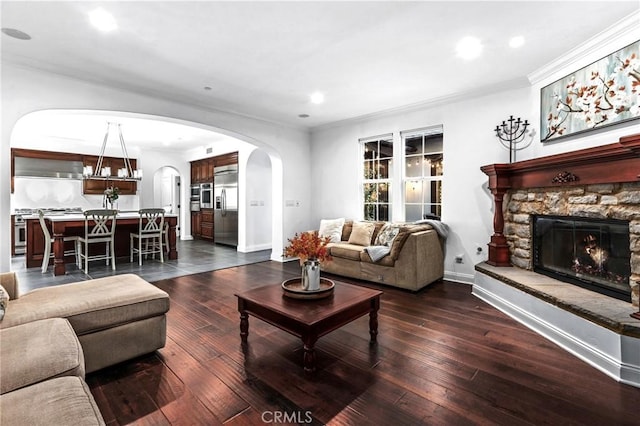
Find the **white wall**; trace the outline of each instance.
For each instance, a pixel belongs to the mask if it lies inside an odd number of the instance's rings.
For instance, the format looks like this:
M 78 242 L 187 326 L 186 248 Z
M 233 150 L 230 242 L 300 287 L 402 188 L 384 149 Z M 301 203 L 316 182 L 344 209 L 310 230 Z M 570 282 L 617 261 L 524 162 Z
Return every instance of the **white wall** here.
M 246 212 L 246 225 L 244 229 L 246 236 L 244 246 L 239 245 L 238 250 L 244 252 L 248 252 L 267 249 L 271 248 L 272 201 L 271 180 L 272 171 L 271 162 L 267 154 L 260 149 L 256 149 L 251 154 L 248 159 L 246 167 L 246 178 L 243 191 L 246 195 L 246 199 L 243 205 Z
M 493 232 L 493 199 L 487 188 L 487 176 L 479 170 L 482 165 L 510 162 L 508 151 L 499 143 L 493 129 L 511 115 L 529 120 L 536 132 L 534 140 L 530 146 L 517 154 L 517 160 L 521 160 L 615 142 L 622 136 L 640 132 L 640 125 L 637 121 L 542 145 L 540 141 L 539 116 L 539 98 L 540 88 L 570 73 L 639 39 L 640 33 L 636 18 L 631 17 L 629 21 L 585 44 L 583 50 L 574 54 L 575 59 L 569 63 L 563 55 L 561 64 L 541 74 L 535 84 L 506 89 L 502 91 L 421 107 L 344 122 L 315 129 L 312 133 L 312 218 L 317 227 L 321 218 L 345 217 L 351 219 L 362 220 L 359 183 L 360 163 L 358 139 L 394 132 L 394 143 L 401 144 L 399 132 L 441 124 L 444 130 L 444 171 L 442 220 L 450 226 L 451 234 L 447 241 L 445 264 L 445 278 L 472 283 L 475 263 L 486 260 L 488 243 Z M 402 208 L 402 188 L 394 188 L 392 195 L 393 206 L 392 219 L 398 221 L 404 219 Z M 453 259 L 460 254 L 463 258 L 463 264 L 456 264 Z M 395 167 L 394 174 L 399 182 L 401 167 Z M 402 148 L 396 145 L 395 152 L 402 156 Z M 482 254 L 477 254 L 477 246 L 482 248 Z
M 2 63 L 1 75 L 2 83 L 1 99 L 2 103 L 2 130 L 0 146 L 0 271 L 10 271 L 10 143 L 12 129 L 21 117 L 31 112 L 48 109 L 120 111 L 164 117 L 171 121 L 187 124 L 195 124 L 203 128 L 224 132 L 264 149 L 272 159 L 274 202 L 272 237 L 274 260 L 281 260 L 280 255 L 285 240 L 301 229 L 306 229 L 310 226 L 309 211 L 309 135 L 306 131 L 228 113 L 177 103 L 171 100 L 155 98 L 141 94 L 66 77 L 33 69 Z M 299 208 L 284 208 L 284 198 L 303 200 Z M 142 167 L 146 176 L 152 177 L 156 168 L 167 164 L 160 164 L 153 170 L 147 170 L 149 160 L 145 152 Z M 146 194 L 152 194 L 151 181 L 143 182 L 141 205 L 144 205 Z M 177 169 L 185 176 L 187 164 Z
M 492 199 L 486 188 L 486 176 L 480 170 L 481 166 L 496 162 L 508 162 L 508 152 L 495 140 L 493 127 L 511 114 L 525 114 L 530 100 L 529 88 L 521 88 L 448 104 L 345 124 L 341 126 L 319 129 L 312 134 L 312 176 L 314 200 L 312 215 L 315 224 L 319 224 L 320 219 L 340 217 L 361 220 L 363 216 L 361 210 L 359 183 L 360 164 L 358 139 L 390 132 L 394 134 L 395 152 L 402 152 L 400 132 L 425 127 L 442 124 L 444 131 L 444 171 L 442 220 L 450 226 L 451 234 L 447 242 L 445 264 L 446 278 L 468 282 L 472 281 L 475 264 L 486 259 L 486 245 L 492 232 Z M 393 188 L 392 192 L 393 208 L 392 216 L 395 221 L 403 221 L 402 188 Z M 454 257 L 463 254 L 463 264 L 455 264 Z M 394 167 L 394 173 L 399 177 L 403 167 Z M 476 255 L 477 243 L 484 249 L 482 254 Z

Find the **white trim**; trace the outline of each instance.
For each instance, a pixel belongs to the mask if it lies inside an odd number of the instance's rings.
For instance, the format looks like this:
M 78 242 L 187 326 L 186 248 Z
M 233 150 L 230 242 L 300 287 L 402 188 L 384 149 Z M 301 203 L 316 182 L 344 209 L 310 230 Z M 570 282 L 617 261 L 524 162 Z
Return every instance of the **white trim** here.
M 478 271 L 475 276 L 472 294 L 503 312 L 524 325 L 616 380 L 640 388 L 640 339 L 619 334 L 526 293 Z
M 558 58 L 529 74 L 528 78 L 531 84 L 534 85 L 560 72 L 566 74 L 566 68 L 573 65 L 579 68 L 586 66 L 593 62 L 589 54 L 597 50 L 600 46 L 617 45 L 622 48 L 632 43 L 638 38 L 638 33 L 640 25 L 640 10 L 631 14 L 583 43 L 572 50 L 563 54 Z
M 237 249 L 238 252 L 247 253 L 266 250 L 272 249 L 272 244 L 270 243 L 264 243 L 262 244 L 258 244 L 243 246 L 238 246 Z
M 367 137 L 363 138 L 359 138 L 358 141 L 363 144 L 365 143 L 383 140 L 387 140 L 391 139 L 393 143 L 393 133 L 386 133 L 380 135 Z
M 433 135 L 444 134 L 443 125 L 439 123 L 439 125 L 428 126 L 426 127 L 415 129 L 400 131 L 400 135 L 403 140 L 408 137 L 417 136 L 428 136 Z
M 444 280 L 465 284 L 472 285 L 474 284 L 474 274 L 467 274 L 458 272 L 450 271 L 444 271 Z

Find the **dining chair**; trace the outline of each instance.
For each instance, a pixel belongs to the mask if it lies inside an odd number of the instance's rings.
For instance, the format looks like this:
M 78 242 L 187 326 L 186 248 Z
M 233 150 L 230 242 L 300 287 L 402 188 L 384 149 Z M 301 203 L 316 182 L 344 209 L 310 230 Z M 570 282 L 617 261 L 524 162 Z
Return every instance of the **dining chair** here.
M 44 251 L 42 264 L 41 268 L 42 272 L 46 274 L 51 257 L 54 257 L 54 253 L 52 252 L 53 240 L 51 233 L 45 219 L 43 210 L 38 209 L 39 220 L 44 238 Z M 73 250 L 64 250 L 64 257 L 74 255 L 76 265 L 80 268 L 79 256 L 76 245 L 79 237 L 77 236 L 66 236 L 63 238 L 63 242 L 74 241 L 74 246 Z
M 163 237 L 165 229 L 165 222 L 164 220 L 165 210 L 161 208 L 148 208 L 139 210 L 139 225 L 137 233 L 130 233 L 130 262 L 133 262 L 134 256 L 137 252 L 138 258 L 138 262 L 141 267 L 142 263 L 142 256 L 146 257 L 151 254 L 155 260 L 155 253 L 160 253 L 160 261 L 164 263 Z
M 105 260 L 107 266 L 111 261 L 112 270 L 116 271 L 115 256 L 115 235 L 117 210 L 107 209 L 93 209 L 84 211 L 84 237 L 79 237 L 77 243 L 80 259 L 84 261 L 84 268 L 85 274 L 88 274 L 88 262 L 96 260 Z M 89 250 L 89 245 L 98 243 L 105 243 L 105 254 L 90 255 Z

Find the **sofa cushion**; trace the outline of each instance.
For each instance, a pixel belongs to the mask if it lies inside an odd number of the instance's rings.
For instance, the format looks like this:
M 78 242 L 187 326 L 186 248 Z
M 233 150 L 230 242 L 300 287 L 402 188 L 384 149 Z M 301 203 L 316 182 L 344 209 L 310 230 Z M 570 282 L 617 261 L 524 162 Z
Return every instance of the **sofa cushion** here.
M 391 246 L 391 250 L 389 255 L 394 262 L 398 257 L 407 238 L 413 233 L 419 232 L 432 229 L 434 228 L 430 225 L 426 224 L 407 224 L 401 226 L 399 231 L 396 237 L 395 237 Z
M 68 376 L 53 379 L 42 382 L 4 394 L 0 396 L 0 423 L 4 426 L 21 425 L 38 426 L 80 426 L 106 425 L 104 420 L 86 383 L 79 377 Z
M 125 274 L 80 282 L 36 289 L 11 302 L 5 318 L 0 324 L 1 329 L 41 319 L 60 317 L 68 319 L 78 336 L 143 319 L 165 314 L 169 308 L 169 299 L 168 294 L 134 274 Z
M 384 225 L 388 223 L 389 222 L 381 221 L 374 221 L 374 231 L 372 237 L 371 243 L 369 244 L 373 244 L 376 240 L 379 233 L 384 226 Z
M 388 254 L 383 257 L 375 262 L 372 259 L 367 251 L 365 249 L 360 255 L 360 261 L 363 262 L 368 263 L 372 263 L 378 265 L 393 267 L 395 263 L 395 259 L 392 258 L 390 254 Z
M 345 218 L 340 218 L 336 219 L 331 219 L 333 220 L 325 219 L 321 220 L 319 229 L 318 233 L 320 237 L 329 237 L 331 242 L 337 242 L 341 241 L 342 233 L 343 226 L 345 222 Z
M 84 358 L 81 346 L 71 326 L 67 320 L 62 318 L 53 318 L 28 323 L 6 329 L 0 330 L 0 394 L 4 394 L 26 386 L 56 377 L 67 376 L 73 376 L 84 377 Z
M 347 242 L 349 239 L 353 226 L 353 221 L 345 221 L 345 222 L 342 229 L 342 234 L 341 241 Z
M 376 238 L 374 245 L 386 246 L 390 247 L 392 244 L 395 238 L 398 234 L 400 230 L 400 225 L 398 224 L 386 223 L 381 229 Z
M 341 258 L 357 261 L 359 261 L 361 255 L 364 251 L 364 246 L 359 245 L 355 245 L 342 242 L 343 243 L 331 243 L 326 246 L 330 251 L 331 256 Z
M 0 323 L 4 317 L 7 307 L 9 299 L 9 295 L 7 291 L 0 284 Z
M 375 224 L 372 222 L 354 222 L 352 231 L 348 241 L 349 244 L 354 244 L 362 246 L 367 246 L 371 245 L 375 228 Z

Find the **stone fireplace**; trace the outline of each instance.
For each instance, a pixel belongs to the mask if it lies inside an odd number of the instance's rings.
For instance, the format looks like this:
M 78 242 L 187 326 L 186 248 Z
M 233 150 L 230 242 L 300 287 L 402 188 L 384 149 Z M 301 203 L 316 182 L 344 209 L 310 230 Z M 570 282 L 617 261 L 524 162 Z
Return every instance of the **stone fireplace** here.
M 600 184 L 566 187 L 521 189 L 507 194 L 504 232 L 509 249 L 511 265 L 547 274 L 552 273 L 551 269 L 556 271 L 555 278 L 631 302 L 632 289 L 636 307 L 638 302 L 638 285 L 636 281 L 640 275 L 631 273 L 633 262 L 636 271 L 640 271 L 640 220 L 635 219 L 640 216 L 640 183 L 619 183 L 615 184 Z M 548 227 L 555 223 L 557 227 L 569 228 L 571 223 L 577 226 L 570 229 L 556 229 L 554 247 L 547 247 L 547 252 L 554 250 L 556 259 L 547 258 L 545 263 L 540 257 L 542 247 L 537 247 L 537 258 L 535 245 L 534 218 L 548 217 L 543 226 Z M 600 250 L 606 252 L 609 258 L 604 265 L 584 265 L 588 259 L 581 262 L 581 251 L 589 249 L 583 245 L 589 236 L 601 241 L 596 242 Z M 626 232 L 621 231 L 620 227 L 626 227 Z M 618 265 L 624 260 L 627 265 Z M 539 235 L 542 225 L 537 227 Z
M 630 283 L 630 229 L 628 220 L 596 219 L 574 216 L 532 215 L 532 254 L 533 271 L 609 296 L 630 302 L 631 298 Z
M 489 178 L 489 187 L 495 203 L 493 227 L 487 262 L 476 265 L 473 294 L 511 316 L 617 380 L 640 388 L 640 316 L 638 307 L 640 291 L 640 134 L 621 138 L 618 143 L 508 164 L 493 164 L 480 168 Z
M 496 266 L 514 266 L 533 271 L 532 242 L 532 215 L 548 215 L 625 221 L 629 223 L 630 249 L 629 265 L 631 274 L 629 284 L 632 306 L 638 307 L 640 295 L 639 283 L 640 277 L 640 134 L 622 138 L 618 143 L 510 164 L 494 164 L 481 168 L 489 177 L 489 187 L 493 194 L 496 207 L 494 214 L 494 233 L 489 244 L 489 264 Z

